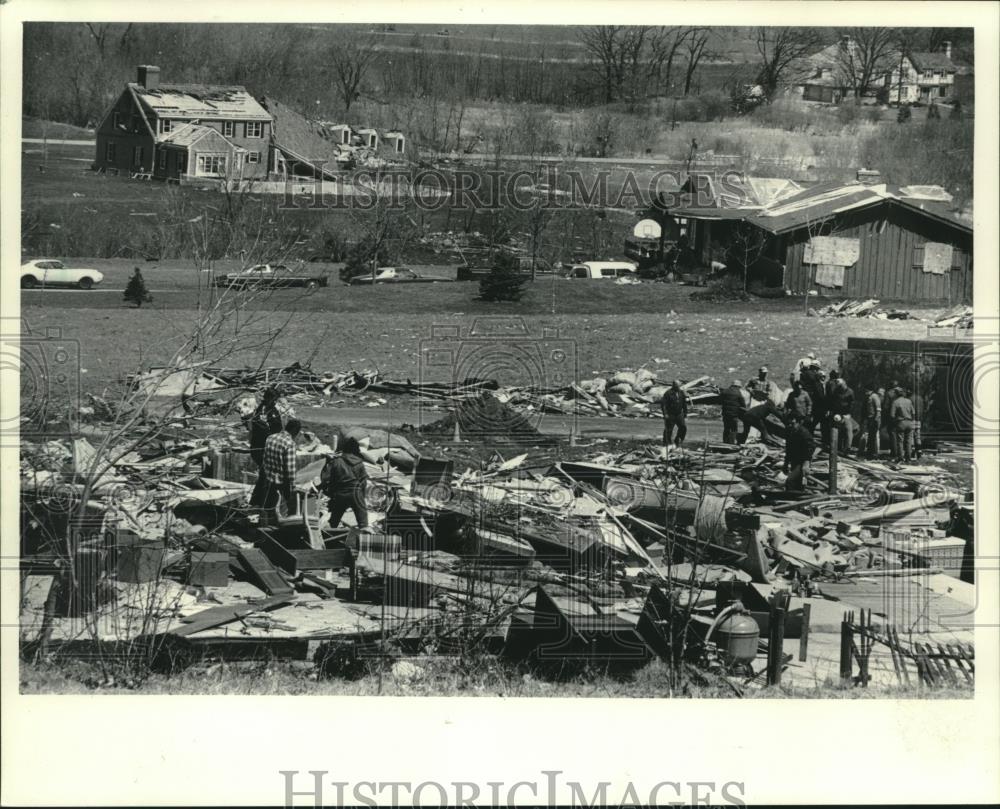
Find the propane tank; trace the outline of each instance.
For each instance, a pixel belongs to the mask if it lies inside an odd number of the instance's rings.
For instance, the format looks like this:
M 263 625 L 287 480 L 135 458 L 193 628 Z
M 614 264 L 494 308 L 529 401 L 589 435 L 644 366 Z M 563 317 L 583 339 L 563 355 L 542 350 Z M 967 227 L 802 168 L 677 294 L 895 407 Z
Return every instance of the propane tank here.
M 756 659 L 760 632 L 759 627 L 755 619 L 742 606 L 735 609 L 727 610 L 725 616 L 721 612 L 713 634 L 718 649 L 729 664 L 750 664 Z

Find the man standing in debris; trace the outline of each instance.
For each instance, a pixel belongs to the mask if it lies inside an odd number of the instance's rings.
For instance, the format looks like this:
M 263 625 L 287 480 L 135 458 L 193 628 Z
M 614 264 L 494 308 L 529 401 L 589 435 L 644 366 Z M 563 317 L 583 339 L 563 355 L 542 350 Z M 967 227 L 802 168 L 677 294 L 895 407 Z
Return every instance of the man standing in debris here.
M 839 378 L 839 372 L 835 369 L 831 369 L 828 377 L 824 385 L 823 396 L 823 410 L 819 415 L 821 422 L 821 438 L 823 446 L 828 449 L 830 444 L 830 432 L 834 414 L 834 400 Z
M 329 469 L 329 479 L 327 490 L 329 501 L 329 528 L 336 528 L 348 509 L 352 510 L 359 528 L 368 528 L 368 517 L 365 496 L 368 479 L 361 453 L 360 444 L 356 438 L 348 436 L 343 441 L 341 454 L 331 459 Z
M 823 375 L 818 362 L 805 366 L 801 371 L 799 379 L 803 389 L 810 396 L 811 406 L 811 416 L 805 426 L 812 431 L 825 413 L 825 401 Z
M 785 413 L 789 416 L 794 416 L 803 424 L 809 425 L 812 415 L 812 403 L 810 395 L 803 388 L 800 379 L 792 375 L 790 379 L 792 390 L 788 395 L 785 401 L 784 406 Z
M 682 389 L 680 380 L 674 378 L 669 389 L 665 392 L 661 401 L 661 409 L 664 422 L 663 441 L 665 449 L 669 450 L 672 443 L 679 448 L 687 434 L 686 419 L 688 408 L 688 398 L 686 392 Z M 676 439 L 672 437 L 675 426 L 677 430 Z
M 893 433 L 893 454 L 896 461 L 909 463 L 912 458 L 912 448 L 915 414 L 915 409 L 908 390 L 904 390 L 893 402 L 890 415 Z
M 863 450 L 866 456 L 871 459 L 877 459 L 879 455 L 879 434 L 881 423 L 881 400 L 878 393 L 868 386 L 865 390 L 863 403 L 861 445 L 858 450 Z
M 886 431 L 888 442 L 892 455 L 892 460 L 900 460 L 895 454 L 894 428 L 892 418 L 892 407 L 894 400 L 902 394 L 902 389 L 898 381 L 893 380 L 889 389 L 885 393 L 881 400 L 882 402 L 882 423 Z
M 855 395 L 843 377 L 839 377 L 834 387 L 830 403 L 831 417 L 840 417 L 838 424 L 840 434 L 839 441 L 843 448 L 843 455 L 848 457 L 853 447 L 854 429 L 853 412 Z
M 297 465 L 295 440 L 301 429 L 301 424 L 297 419 L 293 418 L 288 420 L 283 429 L 269 436 L 265 442 L 263 458 L 263 470 L 266 481 L 263 507 L 272 510 L 279 510 L 283 498 L 289 516 L 297 512 L 297 504 L 293 494 Z
M 263 467 L 265 443 L 268 437 L 273 434 L 282 431 L 282 421 L 276 405 L 278 397 L 277 391 L 272 387 L 268 387 L 263 393 L 261 402 L 257 406 L 248 419 L 250 452 L 251 459 L 258 468 L 258 478 L 250 498 L 250 506 L 257 507 L 263 505 L 264 492 L 266 485 Z
M 791 415 L 788 420 L 788 429 L 785 439 L 785 455 L 783 471 L 787 476 L 785 487 L 787 491 L 803 491 L 805 478 L 810 473 L 810 465 L 815 449 L 815 444 L 811 432 L 799 417 Z
M 739 418 L 746 408 L 745 391 L 740 380 L 734 380 L 730 386 L 720 392 L 723 427 L 723 442 L 727 444 L 738 444 Z

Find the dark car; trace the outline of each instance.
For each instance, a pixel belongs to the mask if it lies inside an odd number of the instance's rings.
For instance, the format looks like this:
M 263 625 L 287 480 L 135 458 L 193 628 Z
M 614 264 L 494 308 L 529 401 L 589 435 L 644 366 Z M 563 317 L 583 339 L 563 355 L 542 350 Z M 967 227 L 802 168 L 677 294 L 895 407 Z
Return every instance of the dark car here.
M 457 268 L 456 280 L 461 281 L 478 281 L 492 273 L 492 266 L 486 265 L 475 266 L 465 265 Z M 517 261 L 517 268 L 518 274 L 530 278 L 532 274 L 530 257 L 518 256 Z M 552 275 L 554 271 L 552 264 L 544 259 L 535 258 L 535 275 Z
M 260 264 L 241 271 L 227 274 L 216 279 L 216 286 L 228 288 L 249 289 L 301 287 L 311 290 L 329 285 L 326 274 L 293 270 L 282 264 Z

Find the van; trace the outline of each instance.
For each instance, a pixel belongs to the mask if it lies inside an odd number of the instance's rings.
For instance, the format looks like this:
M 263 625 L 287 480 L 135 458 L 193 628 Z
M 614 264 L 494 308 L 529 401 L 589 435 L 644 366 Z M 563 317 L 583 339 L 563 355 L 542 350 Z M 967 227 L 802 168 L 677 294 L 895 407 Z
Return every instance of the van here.
M 636 275 L 637 266 L 634 262 L 620 261 L 589 261 L 573 265 L 567 277 L 577 279 L 615 279 L 623 277 L 632 277 Z

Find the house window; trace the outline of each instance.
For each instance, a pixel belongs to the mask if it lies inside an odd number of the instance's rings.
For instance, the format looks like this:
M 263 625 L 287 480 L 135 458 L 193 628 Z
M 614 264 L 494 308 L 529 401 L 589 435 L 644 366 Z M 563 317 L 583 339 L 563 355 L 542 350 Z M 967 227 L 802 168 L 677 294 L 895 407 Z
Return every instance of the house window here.
M 924 265 L 924 249 L 923 245 L 918 245 L 913 248 L 912 267 L 914 269 L 918 269 L 922 270 Z
M 260 163 L 261 153 L 256 151 L 252 151 L 247 153 L 246 160 L 247 163 Z
M 166 150 L 161 149 L 158 153 L 157 157 L 158 161 L 158 167 L 161 169 L 166 169 L 167 163 L 167 154 Z
M 161 119 L 160 124 L 160 133 L 168 133 L 172 131 L 172 127 L 173 121 L 169 119 Z
M 939 97 L 942 97 L 946 96 L 947 92 L 947 88 L 944 84 L 938 88 L 938 93 Z
M 228 137 L 233 137 L 235 132 L 235 123 L 231 121 L 224 121 L 222 125 L 222 132 L 223 136 Z
M 246 138 L 263 138 L 263 126 L 262 122 L 257 121 L 255 122 L 248 122 L 246 125 Z
M 187 169 L 187 153 L 180 153 L 177 158 L 177 168 L 179 173 L 185 173 Z
M 114 129 L 118 129 L 121 128 L 121 116 L 118 111 L 114 111 L 112 115 L 112 124 Z
M 106 143 L 106 147 L 105 158 L 107 162 L 114 162 L 116 159 L 116 146 L 115 142 L 110 142 L 110 141 Z
M 227 159 L 225 154 L 198 154 L 197 171 L 197 175 L 202 176 L 210 175 L 213 176 L 220 176 L 224 174 L 226 170 Z
M 133 132 L 138 132 L 140 129 L 140 124 L 139 117 L 133 114 L 130 119 L 130 130 Z
M 133 148 L 133 166 L 141 167 L 143 163 L 144 153 L 144 148 L 141 146 L 137 146 Z

